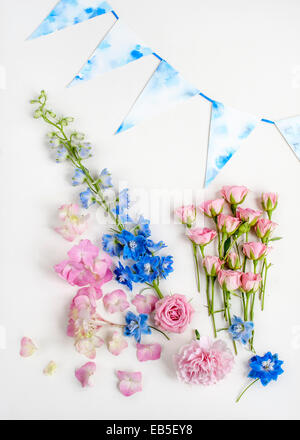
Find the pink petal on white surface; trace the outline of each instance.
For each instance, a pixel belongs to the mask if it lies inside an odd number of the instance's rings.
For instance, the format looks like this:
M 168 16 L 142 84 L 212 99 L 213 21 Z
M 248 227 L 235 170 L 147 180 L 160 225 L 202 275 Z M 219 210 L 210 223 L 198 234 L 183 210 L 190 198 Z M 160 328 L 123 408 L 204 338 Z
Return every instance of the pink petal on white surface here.
M 137 346 L 137 357 L 140 362 L 141 362 L 160 359 L 161 355 L 161 351 L 162 349 L 161 345 L 156 343 L 154 344 L 141 344 L 137 343 L 136 348 Z
M 37 349 L 37 348 L 31 339 L 27 337 L 23 337 L 21 340 L 21 342 L 20 355 L 23 357 L 29 357 L 33 355 Z
M 117 371 L 117 375 L 119 379 L 119 389 L 122 394 L 127 397 L 132 395 L 138 392 L 142 391 L 142 373 L 140 372 L 130 372 L 120 371 L 121 370 Z
M 75 370 L 75 375 L 79 382 L 81 383 L 82 387 L 91 386 L 93 386 L 92 375 L 95 373 L 96 369 L 96 364 L 93 362 L 88 362 L 81 367 Z

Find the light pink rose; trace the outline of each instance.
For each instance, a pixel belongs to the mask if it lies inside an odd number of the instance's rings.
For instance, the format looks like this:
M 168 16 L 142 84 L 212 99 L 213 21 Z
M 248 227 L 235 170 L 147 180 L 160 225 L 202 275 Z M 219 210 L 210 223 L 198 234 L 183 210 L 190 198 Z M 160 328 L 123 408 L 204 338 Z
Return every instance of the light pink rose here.
M 241 204 L 245 199 L 247 195 L 249 190 L 244 186 L 224 186 L 221 190 L 221 194 L 227 202 L 233 205 Z
M 151 294 L 147 295 L 137 294 L 133 299 L 131 302 L 136 308 L 138 313 L 141 314 L 150 314 L 155 309 L 155 305 L 158 300 L 157 296 Z
M 275 209 L 276 209 L 278 202 L 278 194 L 276 193 L 263 193 L 262 196 L 262 207 L 264 211 L 272 211 Z
M 264 239 L 268 238 L 273 231 L 274 231 L 277 226 L 277 224 L 267 219 L 260 219 L 257 223 L 255 227 L 255 229 L 256 233 L 259 238 Z
M 31 356 L 36 352 L 37 348 L 31 338 L 27 337 L 23 337 L 21 340 L 20 356 L 25 357 L 29 357 Z
M 94 374 L 96 370 L 96 364 L 93 362 L 88 362 L 81 367 L 75 370 L 75 376 L 78 380 L 81 383 L 82 387 L 91 386 L 93 386 L 93 382 L 91 378 Z
M 239 257 L 237 253 L 233 252 L 229 252 L 226 262 L 229 268 L 233 270 L 237 270 L 241 268 L 240 258 Z
M 204 266 L 206 270 L 208 275 L 213 277 L 217 276 L 217 275 L 221 268 L 223 263 L 218 257 L 214 256 L 205 256 L 203 260 L 203 266 Z
M 122 290 L 119 290 L 119 289 L 107 294 L 103 297 L 103 300 L 104 306 L 109 313 L 122 312 L 126 310 L 130 305 L 128 301 L 127 302 L 127 297 L 126 293 Z
M 187 300 L 185 296 L 177 294 L 169 295 L 158 301 L 155 306 L 155 312 L 154 316 L 155 322 L 161 329 L 171 332 L 176 333 L 180 333 L 184 332 L 191 320 L 194 310 L 190 304 Z
M 221 199 L 209 200 L 204 202 L 197 208 L 208 217 L 212 218 L 218 216 L 223 211 L 224 203 L 224 199 L 220 198 Z
M 188 238 L 194 243 L 201 246 L 204 246 L 208 244 L 217 236 L 217 232 L 211 229 L 207 228 L 201 228 L 197 227 L 195 228 L 187 229 L 186 233 L 187 233 Z
M 264 258 L 269 252 L 272 248 L 268 247 L 264 244 L 259 242 L 247 242 L 249 243 L 244 243 L 243 248 L 243 252 L 247 257 L 249 259 L 254 260 L 258 260 Z
M 256 274 L 249 272 L 247 273 L 242 273 L 241 278 L 241 286 L 242 290 L 248 293 L 252 292 L 256 292 L 258 289 L 262 279 L 260 274 Z
M 142 373 L 140 372 L 132 372 L 120 371 L 121 370 L 117 371 L 117 375 L 119 380 L 119 389 L 122 394 L 127 397 L 132 395 L 138 392 L 142 391 Z
M 249 223 L 250 226 L 254 226 L 258 220 L 262 215 L 263 214 L 262 211 L 250 209 L 251 208 L 246 208 L 244 209 L 240 207 L 238 207 L 236 211 L 236 216 L 242 221 Z
M 143 344 L 137 343 L 136 348 L 137 346 L 137 359 L 141 362 L 142 362 L 150 360 L 155 360 L 160 359 L 161 355 L 161 351 L 162 349 L 161 345 L 157 343 L 153 344 Z
M 184 206 L 180 207 L 175 210 L 175 214 L 183 224 L 188 225 L 190 226 L 196 219 L 196 207 L 193 205 L 187 205 L 189 206 Z
M 241 272 L 237 271 L 229 270 L 220 270 L 218 274 L 218 279 L 220 286 L 230 292 L 237 290 L 241 285 Z
M 220 214 L 217 218 L 217 222 L 218 228 L 220 232 L 227 233 L 228 235 L 232 235 L 238 228 L 241 223 L 241 221 L 235 217 L 228 215 Z
M 177 375 L 180 380 L 188 384 L 205 385 L 212 385 L 223 379 L 232 369 L 234 362 L 234 357 L 224 341 L 219 340 L 213 341 L 209 338 L 204 336 L 198 341 L 194 341 L 189 344 L 182 347 L 177 355 L 175 355 L 175 363 Z

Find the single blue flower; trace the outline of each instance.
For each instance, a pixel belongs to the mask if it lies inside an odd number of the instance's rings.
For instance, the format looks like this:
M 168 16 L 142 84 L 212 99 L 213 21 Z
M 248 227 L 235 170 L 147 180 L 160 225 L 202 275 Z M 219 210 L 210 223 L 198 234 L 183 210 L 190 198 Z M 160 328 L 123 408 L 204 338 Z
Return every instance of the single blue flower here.
M 150 253 L 158 252 L 160 250 L 167 247 L 163 241 L 161 241 L 157 243 L 155 243 L 151 240 L 147 240 L 147 246 L 149 250 Z
M 260 357 L 261 356 L 255 356 L 251 358 L 249 363 L 251 370 L 247 377 L 255 379 L 259 379 L 264 387 L 272 380 L 276 381 L 278 376 L 280 375 L 285 371 L 280 367 L 284 362 L 278 359 L 278 354 L 271 354 L 271 352 L 267 352 L 264 356 Z
M 137 261 L 146 254 L 146 238 L 141 235 L 136 236 L 130 232 L 125 230 L 121 230 L 123 231 L 119 234 L 115 234 L 115 238 L 119 241 L 118 242 L 124 246 L 123 251 L 123 259 L 134 259 L 132 260 Z
M 82 206 L 86 209 L 87 209 L 96 202 L 93 193 L 90 188 L 87 188 L 87 190 L 83 192 L 80 193 L 80 199 Z
M 124 267 L 119 261 L 119 265 L 114 271 L 115 276 L 116 274 L 116 280 L 121 284 L 126 285 L 131 291 L 132 289 L 132 282 L 136 282 L 138 281 L 135 274 L 132 271 L 128 266 Z
M 159 269 L 160 259 L 158 256 L 154 256 L 146 255 L 139 261 L 135 264 L 134 263 L 133 268 L 136 274 L 138 282 L 145 282 L 152 283 L 159 275 Z
M 240 317 L 234 316 L 232 320 L 232 325 L 230 326 L 228 330 L 234 340 L 239 340 L 245 345 L 249 340 L 252 336 L 252 333 L 254 326 L 253 322 L 249 321 L 244 322 Z
M 61 162 L 67 159 L 68 155 L 68 152 L 66 148 L 61 144 L 59 148 L 57 149 L 56 154 L 56 162 Z
M 172 268 L 173 262 L 173 257 L 171 256 L 162 256 L 164 257 L 160 257 L 160 261 L 158 271 L 159 269 L 159 275 L 164 278 L 166 279 L 169 274 L 174 271 L 173 266 Z
M 148 237 L 151 235 L 150 224 L 150 220 L 145 219 L 143 216 L 140 216 L 137 222 L 134 226 L 134 230 L 140 235 L 142 235 L 147 238 Z
M 129 311 L 126 315 L 125 319 L 127 324 L 124 328 L 124 335 L 127 336 L 133 336 L 136 340 L 139 344 L 140 343 L 142 334 L 151 334 L 151 330 L 147 323 L 148 317 L 148 315 L 146 314 L 135 315 L 135 314 Z
M 78 150 L 78 154 L 81 159 L 86 159 L 92 156 L 91 151 L 91 144 L 86 142 L 81 145 L 79 145 Z
M 113 235 L 108 234 L 104 234 L 102 237 L 102 242 L 103 250 L 109 254 L 111 256 L 116 256 L 120 257 L 123 247 L 117 240 L 115 236 Z
M 77 168 L 76 167 L 74 176 L 72 178 L 72 184 L 73 186 L 77 186 L 83 184 L 85 180 L 85 174 L 81 169 Z
M 99 177 L 100 182 L 100 186 L 102 190 L 113 187 L 111 175 L 111 174 L 106 168 L 102 170 Z

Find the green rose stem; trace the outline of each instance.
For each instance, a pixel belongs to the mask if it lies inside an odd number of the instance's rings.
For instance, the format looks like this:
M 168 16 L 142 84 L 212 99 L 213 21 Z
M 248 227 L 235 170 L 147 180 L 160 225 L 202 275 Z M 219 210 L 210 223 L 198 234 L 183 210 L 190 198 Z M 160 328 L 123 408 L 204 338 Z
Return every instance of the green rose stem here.
M 206 294 L 207 300 L 208 314 L 209 317 L 212 312 L 211 309 L 210 296 L 209 292 L 210 282 L 210 277 L 207 272 L 207 269 L 204 267 L 205 272 L 206 276 Z M 204 259 L 205 257 L 204 250 L 204 246 L 199 245 L 200 250 L 202 258 Z
M 252 385 L 258 381 L 260 380 L 258 379 L 256 379 L 248 385 L 239 396 L 236 400 L 236 404 L 237 403 L 239 402 L 241 398 L 244 394 Z
M 271 264 L 267 265 L 267 261 L 265 257 L 265 268 L 263 284 L 262 296 L 261 303 L 261 309 L 263 312 L 264 308 L 265 296 L 266 286 L 267 274 L 269 267 L 270 269 Z
M 254 308 L 256 292 L 252 292 L 252 299 L 250 313 L 250 319 L 253 323 L 254 319 Z M 250 340 L 250 347 L 253 352 L 254 350 L 253 344 L 254 340 L 254 329 L 252 332 L 252 336 Z M 256 275 L 258 260 L 253 260 L 254 272 Z
M 225 289 L 226 300 L 227 306 L 227 313 L 229 325 L 229 328 L 232 324 L 232 322 L 231 318 L 229 302 L 230 298 L 230 292 Z M 236 342 L 233 340 L 234 351 L 237 356 L 237 349 Z
M 146 284 L 150 287 L 151 287 L 155 290 L 157 294 L 160 299 L 163 299 L 164 297 L 158 285 L 158 282 L 154 280 L 152 284 L 151 283 L 147 283 L 146 281 Z
M 154 330 L 155 330 L 163 335 L 164 335 L 167 340 L 169 340 L 171 339 L 167 336 L 169 335 L 167 335 L 162 331 L 154 327 L 149 325 L 148 327 Z
M 211 300 L 210 309 L 212 317 L 213 326 L 214 332 L 214 336 L 216 339 L 217 335 L 216 326 L 215 322 L 215 318 L 214 313 L 215 315 L 214 306 L 214 287 L 216 279 L 216 277 L 210 277 L 211 279 Z
M 200 280 L 199 265 L 197 251 L 197 246 L 196 244 L 192 242 L 193 248 L 193 252 L 195 264 L 196 269 L 197 283 L 197 287 L 199 293 L 200 291 Z

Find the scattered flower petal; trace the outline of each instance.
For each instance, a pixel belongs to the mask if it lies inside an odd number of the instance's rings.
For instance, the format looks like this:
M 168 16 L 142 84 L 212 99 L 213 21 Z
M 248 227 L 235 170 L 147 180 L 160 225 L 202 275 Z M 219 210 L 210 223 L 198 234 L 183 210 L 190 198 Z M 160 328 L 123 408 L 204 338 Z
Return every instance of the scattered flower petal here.
M 117 371 L 117 375 L 119 380 L 119 389 L 122 394 L 127 397 L 132 395 L 138 392 L 142 391 L 142 373 L 140 372 L 130 372 L 120 371 L 121 370 Z
M 33 355 L 37 349 L 37 348 L 31 339 L 27 337 L 23 337 L 21 340 L 21 344 L 20 355 L 23 357 L 29 357 Z
M 141 344 L 137 343 L 137 357 L 140 362 L 151 360 L 155 360 L 160 359 L 161 355 L 161 351 L 162 349 L 161 345 L 156 343 L 154 344 Z
M 44 369 L 43 371 L 44 375 L 51 376 L 53 375 L 57 368 L 57 364 L 53 361 L 50 361 Z
M 128 347 L 128 344 L 126 340 L 123 336 L 122 334 L 121 334 L 117 331 L 115 331 L 112 336 L 112 337 L 108 342 L 108 349 L 110 352 L 111 353 L 116 356 L 120 355 L 123 350 Z
M 136 308 L 138 313 L 141 314 L 149 314 L 155 309 L 155 305 L 158 300 L 157 296 L 150 294 L 151 295 L 146 295 L 138 294 L 133 298 L 132 303 Z
M 122 312 L 126 310 L 130 305 L 127 299 L 126 293 L 122 290 L 116 290 L 106 295 L 103 298 L 103 300 L 104 306 L 109 313 Z
M 79 382 L 81 383 L 82 387 L 91 386 L 93 386 L 93 382 L 91 376 L 95 373 L 96 369 L 96 364 L 93 362 L 88 362 L 81 367 L 75 370 L 75 375 Z

